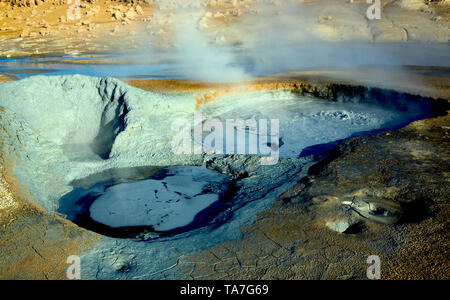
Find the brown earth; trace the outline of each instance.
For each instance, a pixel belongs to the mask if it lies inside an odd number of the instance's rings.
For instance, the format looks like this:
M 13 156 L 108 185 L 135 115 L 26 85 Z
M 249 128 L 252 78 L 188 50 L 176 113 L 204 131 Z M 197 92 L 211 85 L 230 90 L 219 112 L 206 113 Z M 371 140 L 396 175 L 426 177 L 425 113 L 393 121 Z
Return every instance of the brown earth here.
M 63 0 L 59 1 L 44 1 L 37 0 L 38 6 L 32 1 L 0 1 L 0 56 L 8 57 L 53 54 L 74 54 L 98 52 L 116 52 L 115 47 L 119 44 L 130 49 L 136 49 L 136 31 L 144 27 L 152 13 L 152 9 L 150 5 L 143 1 L 138 4 L 136 0 L 129 3 L 119 1 L 99 0 L 80 1 L 80 16 L 75 15 L 75 9 L 72 15 L 68 15 L 68 9 L 75 4 L 75 0 L 71 1 Z M 32 2 L 29 6 L 21 3 Z M 115 36 L 115 42 L 110 38 Z M 73 14 L 74 18 L 70 19 Z M 127 37 L 126 41 L 122 40 Z
M 12 76 L 3 74 L 0 74 L 0 83 L 5 82 L 12 81 L 16 80 L 16 78 Z

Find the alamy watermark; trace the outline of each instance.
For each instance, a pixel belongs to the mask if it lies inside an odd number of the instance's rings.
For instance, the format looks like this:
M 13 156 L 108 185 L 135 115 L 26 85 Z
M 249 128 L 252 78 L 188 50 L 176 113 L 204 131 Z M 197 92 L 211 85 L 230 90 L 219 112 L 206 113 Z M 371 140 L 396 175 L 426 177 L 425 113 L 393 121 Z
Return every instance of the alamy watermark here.
M 72 255 L 67 258 L 67 264 L 70 264 L 66 271 L 67 278 L 70 280 L 80 280 L 81 278 L 81 262 L 80 257 L 75 255 Z
M 367 18 L 370 20 L 380 20 L 381 18 L 381 0 L 366 0 L 367 5 L 368 4 L 371 4 L 367 10 L 366 13 Z
M 273 165 L 278 163 L 279 157 L 280 140 L 279 129 L 279 119 L 268 120 L 264 119 L 257 120 L 253 119 L 244 120 L 240 119 L 228 119 L 224 122 L 218 119 L 203 120 L 201 112 L 194 112 L 194 122 L 183 118 L 175 120 L 172 124 L 171 129 L 176 132 L 172 142 L 172 150 L 174 154 L 236 154 L 261 155 L 261 165 Z
M 372 255 L 367 258 L 367 263 L 370 264 L 370 265 L 367 270 L 367 278 L 371 280 L 377 280 L 381 279 L 381 260 L 379 256 L 375 255 Z

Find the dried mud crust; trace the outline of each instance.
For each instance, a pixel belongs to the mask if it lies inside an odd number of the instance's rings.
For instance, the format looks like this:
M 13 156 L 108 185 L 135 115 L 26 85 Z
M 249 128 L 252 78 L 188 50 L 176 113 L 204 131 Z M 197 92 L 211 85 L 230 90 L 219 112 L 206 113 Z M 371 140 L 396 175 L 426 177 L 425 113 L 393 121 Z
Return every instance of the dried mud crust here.
M 18 210 L 6 228 L 0 229 L 0 237 L 2 241 L 1 253 L 2 259 L 0 262 L 0 279 L 30 279 L 34 280 L 49 279 L 67 279 L 65 271 L 69 265 L 67 262 L 68 257 L 74 255 L 81 255 L 89 249 L 89 247 L 95 240 L 92 234 L 80 229 L 66 221 L 43 211 L 41 209 L 30 206 L 25 206 Z

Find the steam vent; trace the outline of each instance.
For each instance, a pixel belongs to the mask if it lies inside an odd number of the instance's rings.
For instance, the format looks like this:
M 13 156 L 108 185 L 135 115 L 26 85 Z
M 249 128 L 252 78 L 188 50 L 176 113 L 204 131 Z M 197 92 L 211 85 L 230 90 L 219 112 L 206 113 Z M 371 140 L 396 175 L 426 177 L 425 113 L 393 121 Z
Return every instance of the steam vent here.
M 164 289 L 175 295 L 272 295 L 295 289 L 290 280 L 414 280 L 450 279 L 449 223 L 450 209 L 450 0 L 337 1 L 317 0 L 104 0 L 42 1 L 0 0 L 0 280 L 171 280 Z M 256 280 L 239 289 L 227 284 L 232 280 Z M 287 280 L 278 284 L 287 287 L 275 289 L 271 280 Z

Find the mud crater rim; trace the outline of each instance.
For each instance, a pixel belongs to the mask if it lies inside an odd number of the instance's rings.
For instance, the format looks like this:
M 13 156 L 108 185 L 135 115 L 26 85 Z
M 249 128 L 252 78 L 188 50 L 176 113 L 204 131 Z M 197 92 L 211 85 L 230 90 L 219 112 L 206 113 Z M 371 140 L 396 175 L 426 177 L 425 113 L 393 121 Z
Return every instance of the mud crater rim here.
M 330 90 L 334 92 L 325 99 L 316 92 L 311 93 L 292 93 L 293 97 L 310 97 L 331 103 L 368 104 L 381 108 L 398 112 L 413 111 L 412 115 L 398 123 L 393 124 L 387 124 L 383 127 L 367 131 L 361 131 L 341 139 L 333 140 L 327 143 L 321 143 L 301 148 L 297 157 L 314 156 L 316 160 L 320 159 L 341 141 L 357 136 L 369 135 L 402 127 L 413 121 L 441 115 L 447 110 L 449 104 L 444 100 L 446 105 L 434 99 L 411 95 L 388 90 L 359 87 L 348 88 L 343 86 L 341 90 L 336 90 L 340 85 L 336 85 Z M 94 94 L 100 96 L 100 107 L 95 110 L 99 115 L 92 116 L 95 120 L 95 128 L 89 128 L 90 138 L 84 141 L 99 158 L 104 161 L 110 161 L 115 142 L 130 124 L 130 115 L 137 112 L 136 103 L 137 96 L 130 92 L 125 84 L 113 79 L 97 78 L 93 84 Z M 125 237 L 138 236 L 143 232 L 151 234 L 157 232 L 149 227 L 129 226 Z M 81 87 L 69 77 L 65 77 L 62 81 L 62 89 L 64 93 Z M 68 145 L 55 133 L 50 133 L 49 139 L 55 138 L 58 145 Z M 136 89 L 139 96 L 151 95 L 155 96 L 157 93 L 146 92 Z M 164 108 L 166 103 L 158 103 L 158 98 L 153 105 L 160 108 Z M 285 147 L 288 142 L 283 134 L 281 149 Z M 209 109 L 223 100 L 213 103 L 203 106 Z M 338 119 L 346 116 L 335 113 L 330 115 Z M 76 80 L 88 80 L 82 76 L 77 76 Z M 174 102 L 169 102 L 166 107 L 175 106 Z M 227 110 L 222 115 L 223 117 L 233 111 Z M 8 109 L 14 110 L 15 106 L 11 105 Z M 318 116 L 329 116 L 319 114 Z M 170 168 L 176 166 L 171 164 Z M 277 93 L 272 91 L 268 92 Z

